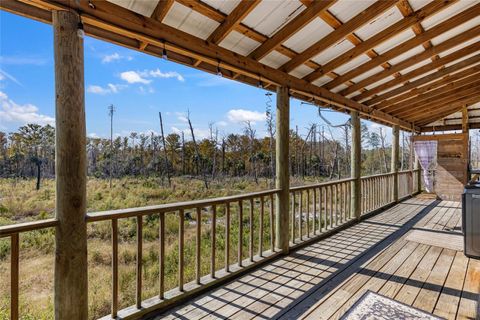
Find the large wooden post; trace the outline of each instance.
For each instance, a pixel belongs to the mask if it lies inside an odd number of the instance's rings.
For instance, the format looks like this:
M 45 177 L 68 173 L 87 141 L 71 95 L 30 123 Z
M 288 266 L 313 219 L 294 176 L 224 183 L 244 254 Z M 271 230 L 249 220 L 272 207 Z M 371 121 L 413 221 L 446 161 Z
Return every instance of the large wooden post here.
M 351 178 L 354 179 L 351 183 L 351 216 L 359 219 L 361 214 L 361 182 L 360 178 L 361 174 L 361 130 L 359 114 L 355 111 L 351 111 L 352 140 L 351 155 Z
M 83 46 L 83 31 L 78 31 L 80 20 L 78 14 L 72 11 L 53 11 L 55 70 L 56 114 L 56 217 L 59 222 L 56 232 L 56 246 L 54 288 L 55 319 L 87 319 L 88 315 L 87 244 L 86 219 L 86 135 L 84 101 L 84 69 Z
M 414 170 L 419 170 L 416 172 L 417 176 L 417 193 L 420 193 L 422 190 L 422 169 L 419 160 L 418 156 L 415 154 L 414 166 Z M 412 149 L 413 147 L 413 138 L 412 140 Z
M 393 174 L 393 197 L 395 202 L 398 202 L 399 198 L 398 189 L 399 191 L 398 184 L 398 174 L 399 152 L 399 126 L 395 124 L 392 128 L 392 143 L 391 166 L 391 171 Z
M 276 248 L 280 249 L 286 255 L 289 250 L 289 190 L 289 120 L 289 91 L 287 87 L 278 87 L 277 92 L 276 121 L 276 188 L 281 190 L 276 196 Z

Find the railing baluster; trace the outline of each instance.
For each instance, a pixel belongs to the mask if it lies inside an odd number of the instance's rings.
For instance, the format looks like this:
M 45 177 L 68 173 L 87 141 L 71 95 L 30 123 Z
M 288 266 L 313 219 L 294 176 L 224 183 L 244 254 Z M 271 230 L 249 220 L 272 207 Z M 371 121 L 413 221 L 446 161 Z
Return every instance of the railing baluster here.
M 254 261 L 253 257 L 254 259 L 254 200 L 252 197 L 250 200 L 250 214 L 249 218 L 250 222 L 249 229 L 249 249 L 250 261 L 252 262 Z
M 184 210 L 180 208 L 179 213 L 179 260 L 178 273 L 179 291 L 181 292 L 185 289 L 183 288 L 184 284 L 184 232 Z
M 212 211 L 211 232 L 211 277 L 215 279 L 216 263 L 216 215 L 216 205 L 212 205 Z
M 11 263 L 10 261 L 11 267 L 11 319 L 15 320 L 19 319 L 19 235 L 20 234 L 16 233 L 11 236 Z
M 274 252 L 275 247 L 275 241 L 274 222 L 275 224 L 274 215 L 274 198 L 272 193 L 270 196 L 270 230 L 271 238 L 270 236 L 271 242 L 271 251 Z
M 159 218 L 159 238 L 160 244 L 159 267 L 159 297 L 160 299 L 164 299 L 165 286 L 165 213 L 161 211 Z
M 296 226 L 296 213 L 295 209 L 296 209 L 295 203 L 296 197 L 296 192 L 292 192 L 291 199 L 291 217 L 292 221 L 291 225 L 292 243 L 295 243 L 295 238 L 296 234 L 295 230 Z
M 323 218 L 323 229 L 325 232 L 328 228 L 328 208 L 327 210 L 328 202 L 328 197 L 327 192 L 328 194 L 328 188 L 326 187 L 321 188 L 324 190 L 322 191 L 323 197 L 323 209 L 324 213 Z
M 303 225 L 302 227 L 303 221 L 303 191 L 300 191 L 299 209 L 299 231 L 300 241 L 304 240 L 303 239 Z
M 230 203 L 226 202 L 225 206 L 226 212 L 225 221 L 226 219 L 225 226 L 225 271 L 229 273 L 230 259 Z
M 307 195 L 306 204 L 306 231 L 307 239 L 310 235 L 310 224 L 309 226 L 310 218 L 310 189 L 307 189 L 307 192 L 306 197 Z
M 264 205 L 265 205 L 263 196 L 261 196 L 260 199 L 260 212 L 259 231 L 259 256 L 262 257 L 263 257 L 263 243 L 264 239 L 263 235 L 264 221 Z
M 200 282 L 201 276 L 201 207 L 197 207 L 196 210 L 196 262 L 196 282 L 197 284 L 201 284 L 201 280 Z
M 137 219 L 137 250 L 136 273 L 137 277 L 136 282 L 136 305 L 137 309 L 141 309 L 142 297 L 142 268 L 143 234 L 143 216 L 138 214 Z
M 242 268 L 243 250 L 243 203 L 241 199 L 238 203 L 239 207 L 238 220 L 239 226 L 238 231 L 239 229 L 238 240 L 238 266 Z
M 335 194 L 334 198 L 334 202 L 335 218 L 335 226 L 338 226 L 338 185 L 336 184 L 332 187 L 334 187 L 334 194 Z
M 332 185 L 329 185 L 329 198 L 330 220 L 330 228 L 332 228 L 334 227 L 333 222 L 333 189 Z
M 112 294 L 111 315 L 112 318 L 116 318 L 118 310 L 118 219 L 111 219 L 111 229 L 112 235 L 111 233 L 112 251 Z
M 314 188 L 313 191 L 313 224 L 312 228 L 313 232 L 313 235 L 316 235 L 317 231 L 316 227 L 317 223 L 317 188 Z

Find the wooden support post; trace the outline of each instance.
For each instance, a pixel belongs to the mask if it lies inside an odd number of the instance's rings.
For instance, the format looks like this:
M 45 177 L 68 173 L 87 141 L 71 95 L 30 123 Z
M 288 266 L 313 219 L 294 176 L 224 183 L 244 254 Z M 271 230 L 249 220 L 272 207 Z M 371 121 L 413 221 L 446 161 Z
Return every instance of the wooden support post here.
M 419 170 L 416 172 L 417 176 L 417 193 L 421 193 L 422 189 L 422 168 L 421 168 L 418 156 L 415 154 L 414 166 L 414 170 Z M 413 146 L 413 139 L 412 141 L 412 148 Z
M 280 249 L 286 255 L 289 250 L 289 219 L 288 215 L 289 211 L 289 128 L 289 91 L 287 87 L 278 87 L 277 92 L 276 123 L 276 188 L 281 190 L 276 196 L 276 238 L 276 248 Z
M 467 184 L 470 179 L 469 166 L 470 157 L 469 148 L 469 126 L 468 124 L 469 120 L 468 109 L 467 105 L 464 105 L 462 109 L 462 133 L 464 134 L 463 145 L 463 153 L 464 157 L 463 158 L 465 162 L 465 170 L 467 174 L 465 176 L 463 183 Z
M 393 198 L 394 202 L 398 202 L 399 198 L 399 194 L 398 189 L 399 191 L 398 180 L 398 174 L 399 152 L 399 126 L 395 124 L 392 128 L 392 144 L 391 167 L 391 171 L 393 174 Z
M 361 135 L 360 120 L 358 112 L 352 110 L 351 115 L 352 136 L 351 157 L 351 178 L 356 180 L 351 182 L 351 216 L 359 219 L 361 214 L 361 181 L 360 177 L 361 173 Z
M 55 163 L 56 177 L 56 216 L 58 223 L 56 230 L 56 243 L 54 289 L 55 319 L 88 319 L 87 239 L 86 218 L 86 175 L 87 171 L 85 111 L 84 102 L 84 67 L 83 44 L 83 31 L 79 32 L 80 16 L 73 11 L 53 11 L 55 74 L 56 108 L 56 159 Z

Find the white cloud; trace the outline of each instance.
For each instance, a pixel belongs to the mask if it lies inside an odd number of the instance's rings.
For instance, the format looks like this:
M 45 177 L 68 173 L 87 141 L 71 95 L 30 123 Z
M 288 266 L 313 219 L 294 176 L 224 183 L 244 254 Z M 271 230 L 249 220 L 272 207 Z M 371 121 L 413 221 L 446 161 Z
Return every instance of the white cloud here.
M 148 84 L 152 81 L 150 80 L 144 79 L 138 72 L 134 71 L 125 71 L 120 74 L 121 79 L 126 81 L 129 83 L 139 83 Z
M 12 100 L 8 98 L 7 94 L 0 91 L 0 123 L 10 123 L 21 124 L 34 123 L 42 125 L 51 124 L 49 125 L 54 125 L 55 119 L 46 115 L 39 114 L 38 111 L 39 111 L 37 107 L 31 104 L 20 105 L 16 103 Z
M 103 87 L 96 85 L 89 85 L 87 88 L 87 92 L 95 94 L 106 95 L 104 94 L 116 93 L 120 92 L 118 91 L 127 87 L 126 85 L 117 84 L 113 84 L 109 83 L 108 85 L 107 83 L 107 87 Z
M 184 82 L 185 80 L 183 76 L 177 72 L 171 71 L 167 72 L 163 72 L 157 68 L 156 70 L 151 70 L 147 71 L 146 75 L 144 76 L 148 76 L 156 78 L 175 78 L 179 81 Z
M 248 121 L 252 123 L 258 122 L 265 121 L 267 115 L 263 112 L 254 111 L 242 109 L 233 109 L 229 111 L 228 110 L 227 117 L 229 121 L 237 123 L 246 122 Z
M 185 78 L 179 73 L 174 71 L 163 72 L 158 68 L 154 70 L 134 71 L 126 71 L 121 73 L 120 76 L 121 78 L 129 83 L 139 83 L 148 84 L 152 82 L 151 78 L 158 78 L 167 79 L 172 78 L 177 80 L 181 82 L 185 82 Z
M 188 119 L 186 113 L 179 112 L 175 112 L 175 116 L 176 115 L 178 120 L 185 123 L 188 123 Z
M 209 129 L 206 129 L 194 128 L 195 139 L 198 141 L 199 140 L 205 139 L 210 137 L 210 133 Z M 190 140 L 191 138 L 191 132 L 189 128 L 181 129 L 177 128 L 179 127 L 172 126 L 171 129 L 172 133 L 180 134 L 183 132 L 186 140 Z
M 133 59 L 132 57 L 128 56 L 123 56 L 117 53 L 115 53 L 108 55 L 104 55 L 102 59 L 102 63 L 108 63 L 121 60 L 127 60 L 129 61 Z
M 227 125 L 229 124 L 225 121 L 220 121 L 216 122 L 217 125 L 223 127 L 229 126 Z

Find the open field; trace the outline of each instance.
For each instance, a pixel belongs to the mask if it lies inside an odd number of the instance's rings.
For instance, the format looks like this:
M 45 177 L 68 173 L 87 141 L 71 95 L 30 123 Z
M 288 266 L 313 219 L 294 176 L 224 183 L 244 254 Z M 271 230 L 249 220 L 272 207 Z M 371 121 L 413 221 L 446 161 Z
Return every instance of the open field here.
M 211 182 L 209 190 L 205 189 L 201 180 L 182 178 L 174 178 L 172 187 L 163 186 L 159 179 L 147 178 L 127 178 L 115 181 L 111 190 L 107 180 L 90 179 L 87 188 L 89 212 L 142 206 L 239 194 L 268 189 L 270 180 L 261 179 L 258 185 L 252 180 L 237 178 L 229 178 Z M 20 289 L 21 319 L 53 319 L 53 305 L 52 301 L 54 253 L 54 229 L 24 233 L 21 237 Z M 54 180 L 43 180 L 41 190 L 35 191 L 35 180 L 24 180 L 0 179 L 0 224 L 4 225 L 54 217 Z M 110 224 L 106 222 L 88 224 L 90 318 L 94 319 L 110 313 L 111 271 L 111 237 Z M 134 304 L 135 294 L 136 241 L 136 221 L 132 219 L 120 219 L 119 224 L 119 272 L 120 308 Z M 143 240 L 143 298 L 152 297 L 158 293 L 158 249 L 159 229 L 158 216 L 144 217 Z M 178 214 L 166 214 L 166 281 L 165 285 L 167 290 L 177 285 L 178 247 Z M 10 245 L 8 239 L 1 239 L 0 244 L 0 319 L 9 319 L 9 306 L 10 274 L 9 259 Z M 193 212 L 186 212 L 185 229 L 185 282 L 192 281 L 195 277 L 194 265 L 195 255 L 195 224 Z M 217 248 L 216 261 L 217 269 L 223 268 L 224 262 L 224 208 L 219 207 L 217 213 Z M 209 262 L 211 248 L 209 222 L 211 213 L 206 209 L 202 214 L 202 232 L 202 256 Z M 237 208 L 232 206 L 231 243 L 232 247 L 238 246 L 238 227 Z M 248 230 L 244 230 L 244 258 L 248 257 Z M 205 262 L 202 266 L 202 275 L 208 274 L 210 270 L 209 264 Z M 259 208 L 255 203 L 255 225 L 258 226 Z M 264 248 L 269 247 L 270 235 L 265 233 Z M 230 263 L 235 263 L 238 258 L 231 249 Z M 269 230 L 270 220 L 265 218 L 263 230 Z M 293 180 L 292 185 L 304 184 L 309 182 Z M 249 206 L 246 202 L 243 212 L 248 212 Z M 244 224 L 248 222 L 248 215 L 244 214 Z

